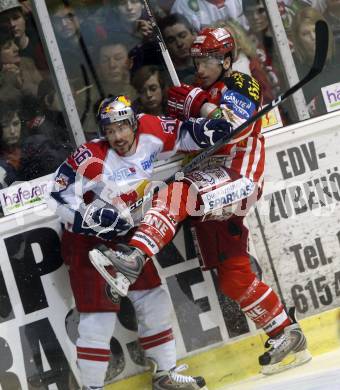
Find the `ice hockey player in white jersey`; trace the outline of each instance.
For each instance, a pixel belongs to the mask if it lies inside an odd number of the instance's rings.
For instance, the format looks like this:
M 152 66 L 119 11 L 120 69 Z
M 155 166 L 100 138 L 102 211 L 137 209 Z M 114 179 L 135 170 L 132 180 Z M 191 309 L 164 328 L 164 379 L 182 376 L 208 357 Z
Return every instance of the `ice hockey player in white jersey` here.
M 88 254 L 90 250 L 102 242 L 114 250 L 117 244 L 127 242 L 133 233 L 133 220 L 119 207 L 123 200 L 125 206 L 133 202 L 143 195 L 143 189 L 151 178 L 155 160 L 175 154 L 178 150 L 191 151 L 200 149 L 192 136 L 207 140 L 205 146 L 209 146 L 230 130 L 229 124 L 223 120 L 194 119 L 183 122 L 175 119 L 145 115 L 135 116 L 129 100 L 123 96 L 118 97 L 105 99 L 100 106 L 98 114 L 100 138 L 80 146 L 59 168 L 55 174 L 50 195 L 49 204 L 60 217 L 65 227 L 62 239 L 62 253 L 65 263 L 69 265 L 70 280 L 77 308 L 80 314 L 79 335 L 77 342 L 77 362 L 80 372 L 83 389 L 102 389 L 110 357 L 110 341 L 117 323 L 117 313 L 120 308 L 120 297 L 112 292 L 103 279 L 89 261 Z M 167 293 L 161 286 L 161 282 L 154 264 L 150 261 L 136 281 L 130 288 L 128 296 L 134 306 L 138 324 L 138 334 L 140 343 L 153 367 L 153 390 L 171 389 L 192 390 L 207 389 L 203 377 L 193 377 L 180 374 L 184 366 L 176 367 L 176 348 L 171 322 L 171 307 Z

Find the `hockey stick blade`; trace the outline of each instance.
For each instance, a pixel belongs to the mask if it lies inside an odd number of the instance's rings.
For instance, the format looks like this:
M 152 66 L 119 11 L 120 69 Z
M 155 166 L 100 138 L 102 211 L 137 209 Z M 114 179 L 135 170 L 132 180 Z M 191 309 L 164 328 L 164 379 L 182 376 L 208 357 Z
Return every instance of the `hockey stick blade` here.
M 169 184 L 174 181 L 178 180 L 184 175 L 192 170 L 204 160 L 213 154 L 234 137 L 239 134 L 249 126 L 275 107 L 281 103 L 298 90 L 310 81 L 322 71 L 327 57 L 328 47 L 328 24 L 324 21 L 320 20 L 316 22 L 315 29 L 315 53 L 312 67 L 306 76 L 295 85 L 279 96 L 257 113 L 237 128 L 234 132 L 223 137 L 212 146 L 204 150 L 196 156 L 178 172 L 166 179 L 163 183 L 163 185 Z M 130 206 L 131 211 L 141 206 L 145 202 L 150 201 L 151 196 L 148 192 L 145 196 Z M 153 190 L 153 194 L 157 193 L 161 187 L 157 187 Z

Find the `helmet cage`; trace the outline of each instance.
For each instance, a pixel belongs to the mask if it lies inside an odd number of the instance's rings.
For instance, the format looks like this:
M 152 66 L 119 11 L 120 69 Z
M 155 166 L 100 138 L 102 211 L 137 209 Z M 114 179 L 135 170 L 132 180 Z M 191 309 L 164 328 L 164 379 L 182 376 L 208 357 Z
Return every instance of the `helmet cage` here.
M 119 122 L 126 120 L 128 121 L 132 128 L 133 132 L 136 132 L 137 128 L 137 123 L 136 116 L 132 107 L 131 106 L 131 101 L 127 97 L 123 96 L 116 96 L 118 97 L 108 98 L 104 99 L 100 105 L 98 111 L 97 118 L 99 126 L 100 138 L 106 138 L 104 129 L 106 125 Z

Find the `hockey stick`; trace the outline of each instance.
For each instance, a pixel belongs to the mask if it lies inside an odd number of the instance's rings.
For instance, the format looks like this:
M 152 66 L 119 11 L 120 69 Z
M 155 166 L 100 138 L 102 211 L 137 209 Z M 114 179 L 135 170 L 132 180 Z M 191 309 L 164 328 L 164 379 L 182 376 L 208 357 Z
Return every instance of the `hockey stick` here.
M 189 172 L 207 158 L 213 154 L 234 137 L 239 134 L 249 126 L 275 107 L 284 101 L 290 96 L 310 81 L 322 71 L 326 60 L 328 49 L 328 27 L 325 21 L 320 20 L 316 22 L 315 29 L 315 52 L 313 64 L 307 75 L 295 85 L 288 89 L 287 91 L 280 95 L 269 104 L 237 128 L 234 132 L 223 137 L 212 146 L 204 150 L 196 156 L 178 172 L 168 178 L 162 182 L 162 186 L 169 184 L 174 181 L 178 180 L 185 174 Z M 160 187 L 156 187 L 153 191 L 150 192 L 130 206 L 130 211 L 134 210 L 150 199 L 153 195 L 159 191 Z
M 145 8 L 152 26 L 154 33 L 154 34 L 157 39 L 160 48 L 162 53 L 163 58 L 171 78 L 172 82 L 175 86 L 180 86 L 181 84 L 174 66 L 163 38 L 160 30 L 157 24 L 151 8 L 149 4 L 148 0 L 143 0 Z

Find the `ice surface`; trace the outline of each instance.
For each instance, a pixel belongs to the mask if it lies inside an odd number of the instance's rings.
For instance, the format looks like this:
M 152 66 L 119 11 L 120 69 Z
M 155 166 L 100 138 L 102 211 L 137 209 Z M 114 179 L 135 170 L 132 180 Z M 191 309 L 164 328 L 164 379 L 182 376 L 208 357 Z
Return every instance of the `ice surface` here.
M 259 375 L 237 383 L 220 388 L 217 390 L 340 390 L 340 349 L 313 358 L 312 361 L 306 364 L 272 376 L 267 376 Z

